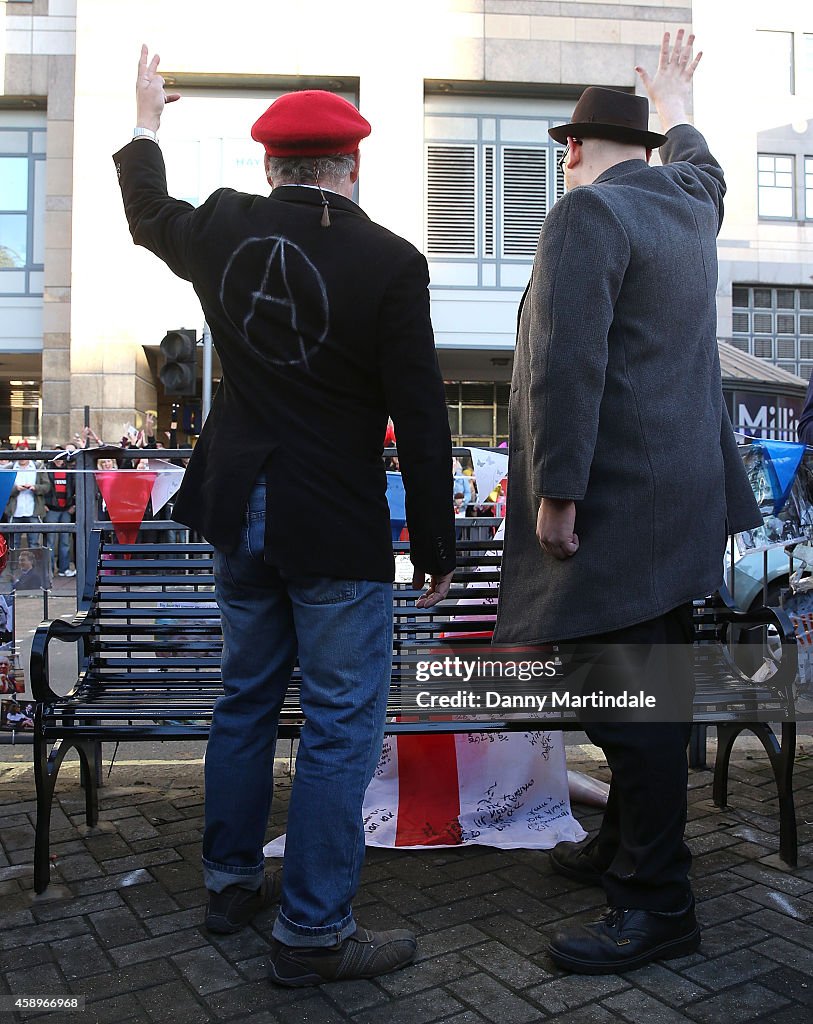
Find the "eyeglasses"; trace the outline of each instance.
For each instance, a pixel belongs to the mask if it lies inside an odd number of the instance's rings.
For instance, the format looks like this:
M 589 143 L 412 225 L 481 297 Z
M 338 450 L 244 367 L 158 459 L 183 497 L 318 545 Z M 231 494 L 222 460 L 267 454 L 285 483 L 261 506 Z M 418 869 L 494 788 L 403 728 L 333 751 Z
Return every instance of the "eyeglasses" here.
M 558 170 L 562 171 L 566 162 L 570 149 L 569 143 L 560 154 L 557 159 L 557 166 Z M 583 140 L 573 139 L 573 143 L 577 145 L 581 145 Z

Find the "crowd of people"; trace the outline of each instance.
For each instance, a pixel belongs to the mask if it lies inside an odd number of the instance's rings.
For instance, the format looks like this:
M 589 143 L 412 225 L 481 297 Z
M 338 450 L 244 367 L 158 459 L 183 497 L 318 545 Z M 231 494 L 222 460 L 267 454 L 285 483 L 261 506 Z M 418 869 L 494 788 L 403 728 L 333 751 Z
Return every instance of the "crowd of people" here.
M 20 453 L 0 459 L 0 471 L 14 472 L 15 476 L 2 517 L 2 523 L 31 526 L 31 530 L 7 533 L 7 545 L 12 550 L 19 550 L 11 565 L 13 586 L 18 589 L 35 589 L 47 585 L 52 576 L 75 577 L 75 540 L 71 531 L 37 531 L 39 524 L 68 524 L 76 521 L 77 470 L 72 456 L 80 448 L 99 449 L 102 454 L 92 462 L 95 470 L 106 471 L 148 468 L 148 456 L 139 454 L 166 449 L 192 449 L 192 444 L 178 441 L 177 407 L 173 407 L 170 429 L 158 435 L 156 413 L 147 411 L 141 429 L 127 424 L 117 442 L 106 442 L 88 425 L 75 434 L 72 441 L 58 447 L 59 454 L 49 461 L 33 460 L 27 454 L 30 449 L 29 440 L 22 438 L 13 444 L 0 442 L 0 450 Z M 155 518 L 148 506 L 144 518 L 171 519 L 172 506 L 169 502 Z M 46 563 L 39 563 L 32 549 L 48 548 Z M 173 460 L 176 465 L 187 466 L 189 458 Z M 106 519 L 104 503 L 100 498 L 100 515 Z
M 20 456 L 0 460 L 0 472 L 15 472 L 15 476 L 2 517 L 2 522 L 30 526 L 30 530 L 23 532 L 9 532 L 8 543 L 11 549 L 47 547 L 50 574 L 66 577 L 75 576 L 76 572 L 73 563 L 71 532 L 38 532 L 35 526 L 45 523 L 70 523 L 74 521 L 76 508 L 75 493 L 75 477 L 69 465 L 70 452 L 77 446 L 70 444 L 60 451 L 65 453 L 48 463 L 32 461 L 28 456 L 29 444 L 24 438 L 15 444 L 14 449 Z

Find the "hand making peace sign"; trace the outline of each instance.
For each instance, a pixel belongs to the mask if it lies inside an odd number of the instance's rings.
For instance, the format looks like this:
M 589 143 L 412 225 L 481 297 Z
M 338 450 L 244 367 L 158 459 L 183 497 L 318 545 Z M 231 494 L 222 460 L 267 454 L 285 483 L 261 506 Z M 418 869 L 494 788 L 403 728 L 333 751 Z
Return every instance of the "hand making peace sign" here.
M 137 125 L 157 132 L 160 122 L 160 118 L 166 103 L 174 102 L 182 97 L 176 93 L 167 94 L 164 89 L 165 82 L 162 76 L 156 73 L 160 59 L 158 54 L 154 54 L 148 64 L 148 48 L 144 43 L 141 48 L 136 86 L 137 112 Z

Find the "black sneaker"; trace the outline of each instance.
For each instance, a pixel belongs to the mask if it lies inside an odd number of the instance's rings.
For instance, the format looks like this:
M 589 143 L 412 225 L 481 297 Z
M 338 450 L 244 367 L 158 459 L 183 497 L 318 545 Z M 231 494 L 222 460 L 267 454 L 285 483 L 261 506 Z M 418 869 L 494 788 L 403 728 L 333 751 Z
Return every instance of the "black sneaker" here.
M 693 903 L 683 912 L 667 913 L 611 908 L 596 922 L 565 926 L 554 934 L 549 947 L 550 956 L 558 965 L 576 973 L 589 974 L 623 973 L 653 961 L 673 959 L 689 955 L 699 949 L 701 938 Z
M 239 931 L 252 920 L 258 912 L 279 901 L 281 886 L 281 869 L 272 874 L 266 875 L 260 888 L 253 891 L 236 885 L 230 886 L 219 893 L 210 892 L 205 919 L 205 928 L 210 932 L 218 934 L 232 934 Z
M 270 982 L 289 987 L 313 986 L 332 981 L 372 978 L 401 968 L 411 963 L 417 953 L 417 939 L 411 932 L 402 929 L 377 932 L 358 926 L 356 931 L 337 945 L 326 947 L 289 947 L 276 940 L 272 940 L 271 960 L 268 972 Z

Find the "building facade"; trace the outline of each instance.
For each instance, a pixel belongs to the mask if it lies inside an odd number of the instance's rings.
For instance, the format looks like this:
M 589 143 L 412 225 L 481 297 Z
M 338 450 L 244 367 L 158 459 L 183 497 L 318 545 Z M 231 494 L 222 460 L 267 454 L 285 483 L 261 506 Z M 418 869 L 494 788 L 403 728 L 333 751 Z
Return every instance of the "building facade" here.
M 696 77 L 694 100 L 696 126 L 706 134 L 727 175 L 726 215 L 719 238 L 718 335 L 737 348 L 808 380 L 813 370 L 813 6 L 805 0 L 784 0 L 772 5 L 746 0 L 737 3 L 736 17 L 716 0 L 694 0 L 695 29 L 708 55 Z
M 184 99 L 166 110 L 160 134 L 171 193 L 196 203 L 221 185 L 263 193 L 262 149 L 248 137 L 251 123 L 278 94 L 298 87 L 335 90 L 357 104 L 374 128 L 363 144 L 358 202 L 372 218 L 407 237 L 427 254 L 431 273 L 432 314 L 455 441 L 492 445 L 505 439 L 517 307 L 528 278 L 540 226 L 564 189 L 547 127 L 567 120 L 578 95 L 589 83 L 639 92 L 635 64 L 655 68 L 662 31 L 695 26 L 707 54 L 696 79 L 696 116 L 729 174 L 728 215 L 721 239 L 720 337 L 808 377 L 813 360 L 809 225 L 813 212 L 813 127 L 802 130 L 801 84 L 809 79 L 813 17 L 791 0 L 764 11 L 746 0 L 747 26 L 725 24 L 715 0 L 683 4 L 664 0 L 552 2 L 541 0 L 416 0 L 399 8 L 369 0 L 340 5 L 320 0 L 293 3 L 232 0 L 226 18 L 221 0 L 8 0 L 0 11 L 0 191 L 0 437 L 40 437 L 45 444 L 62 444 L 82 425 L 87 407 L 95 431 L 113 441 L 152 408 L 166 426 L 169 402 L 158 379 L 158 343 L 170 328 L 202 328 L 202 315 L 191 286 L 173 277 L 151 254 L 131 246 L 110 155 L 130 138 L 134 114 L 133 87 L 140 42 L 161 53 L 161 70 Z M 732 60 L 731 31 L 771 59 L 773 94 L 733 108 L 719 97 L 759 91 L 745 63 Z M 793 59 L 786 83 L 779 71 L 788 52 Z

